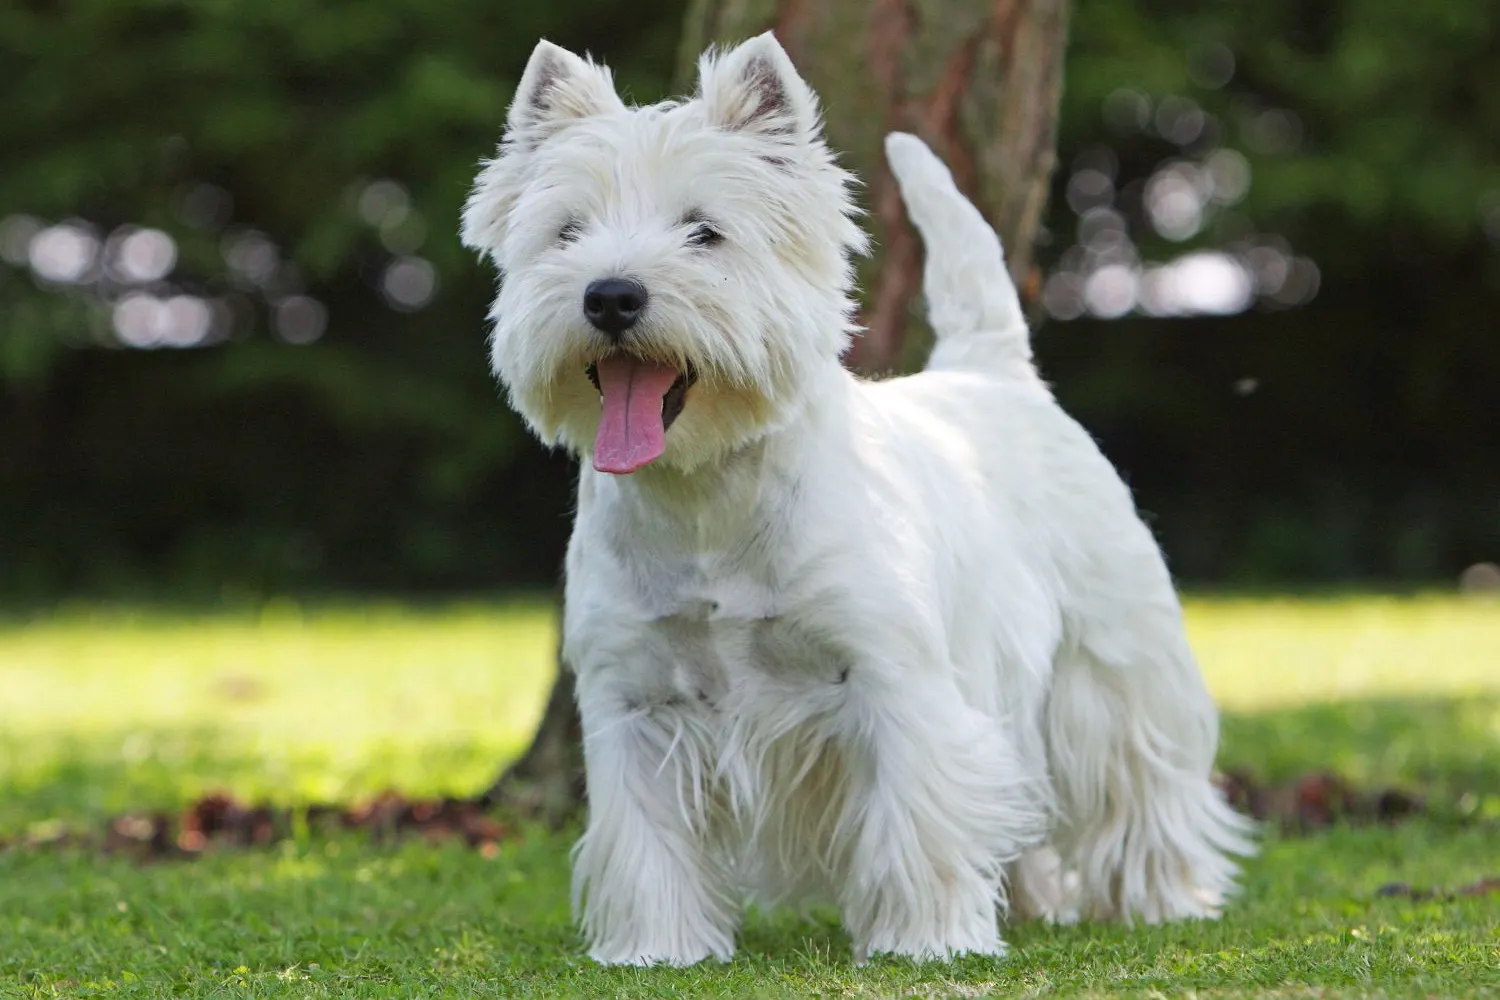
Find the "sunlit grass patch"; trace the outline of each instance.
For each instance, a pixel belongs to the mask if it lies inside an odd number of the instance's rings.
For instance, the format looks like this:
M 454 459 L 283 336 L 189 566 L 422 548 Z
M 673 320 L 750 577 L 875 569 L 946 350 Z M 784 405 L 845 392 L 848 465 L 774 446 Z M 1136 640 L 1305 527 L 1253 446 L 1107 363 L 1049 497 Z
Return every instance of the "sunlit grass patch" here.
M 54 816 L 77 818 L 133 807 L 169 807 L 216 787 L 278 802 L 347 799 L 394 787 L 413 795 L 474 793 L 525 743 L 555 669 L 555 624 L 546 602 L 460 605 L 423 611 L 388 602 L 319 609 L 280 601 L 260 611 L 197 616 L 155 611 L 85 610 L 0 626 L 0 831 Z M 1362 781 L 1425 780 L 1439 773 L 1494 774 L 1500 757 L 1500 604 L 1426 597 L 1307 600 L 1190 600 L 1188 625 L 1212 690 L 1226 713 L 1224 760 L 1275 777 L 1321 763 Z
M 1189 634 L 1217 700 L 1226 711 L 1234 712 L 1304 705 L 1311 702 L 1412 697 L 1430 698 L 1500 694 L 1500 600 L 1429 595 L 1405 598 L 1359 596 L 1307 599 L 1189 599 L 1186 605 Z
M 1329 768 L 1360 784 L 1410 784 L 1462 802 L 1467 811 L 1478 811 L 1487 795 L 1492 810 L 1500 808 L 1500 601 L 1424 595 L 1416 598 L 1352 597 L 1307 600 L 1193 600 L 1188 603 L 1188 628 L 1211 688 L 1225 715 L 1221 762 L 1279 780 L 1310 769 Z
M 386 603 L 331 610 L 303 610 L 284 602 L 261 612 L 190 617 L 152 612 L 79 612 L 0 628 L 0 830 L 56 812 L 71 817 L 130 807 L 167 807 L 222 785 L 245 797 L 303 801 L 350 798 L 394 786 L 413 794 L 472 793 L 493 777 L 500 764 L 523 747 L 552 679 L 556 629 L 546 604 L 464 605 L 424 612 Z

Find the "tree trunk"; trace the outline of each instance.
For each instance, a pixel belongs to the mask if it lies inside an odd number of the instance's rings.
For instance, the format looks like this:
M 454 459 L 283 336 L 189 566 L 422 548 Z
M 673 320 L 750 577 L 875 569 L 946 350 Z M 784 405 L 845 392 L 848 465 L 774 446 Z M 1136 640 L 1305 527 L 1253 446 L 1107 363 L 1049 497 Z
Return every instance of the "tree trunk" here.
M 771 28 L 824 104 L 829 142 L 868 185 L 868 207 L 878 253 L 862 270 L 865 335 L 856 341 L 850 362 L 871 373 L 914 366 L 930 344 L 930 336 L 907 337 L 921 275 L 921 247 L 905 216 L 899 193 L 882 153 L 884 134 L 893 130 L 915 132 L 948 162 L 961 189 L 979 205 L 1004 241 L 1010 267 L 1026 302 L 1036 301 L 1040 283 L 1032 267 L 1032 251 L 1053 170 L 1069 0 L 693 0 L 679 54 L 678 87 L 691 88 L 696 57 L 710 43 L 729 45 Z
M 504 771 L 480 798 L 487 807 L 501 806 L 555 826 L 562 824 L 577 812 L 584 800 L 584 775 L 581 722 L 575 700 L 574 675 L 562 660 L 559 640 L 557 677 L 535 734 L 527 751 Z
M 710 44 L 731 45 L 771 28 L 824 104 L 829 142 L 869 185 L 870 220 L 879 252 L 862 270 L 864 336 L 857 340 L 849 362 L 871 373 L 905 367 L 928 346 L 931 336 L 908 336 L 909 328 L 926 329 L 911 308 L 920 288 L 921 251 L 882 153 L 884 134 L 897 129 L 919 134 L 948 162 L 961 189 L 977 203 L 1004 240 L 1010 268 L 1026 302 L 1036 300 L 1040 283 L 1032 266 L 1032 249 L 1052 176 L 1069 0 L 692 0 L 681 44 L 678 75 L 679 90 L 693 88 L 697 57 Z M 570 672 L 562 668 L 531 748 L 485 795 L 488 803 L 511 802 L 558 822 L 583 802 L 581 735 Z

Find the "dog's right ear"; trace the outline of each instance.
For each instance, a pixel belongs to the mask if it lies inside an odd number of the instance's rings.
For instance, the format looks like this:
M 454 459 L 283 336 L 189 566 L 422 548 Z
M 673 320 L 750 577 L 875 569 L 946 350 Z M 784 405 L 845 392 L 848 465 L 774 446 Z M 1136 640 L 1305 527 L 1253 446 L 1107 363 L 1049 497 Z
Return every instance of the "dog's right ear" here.
M 500 249 L 526 161 L 517 154 L 528 153 L 564 124 L 625 108 L 615 90 L 609 70 L 543 39 L 536 45 L 520 81 L 508 113 L 506 132 L 495 157 L 485 162 L 462 212 L 461 242 L 499 263 Z
M 557 126 L 581 119 L 625 108 L 615 90 L 610 70 L 543 39 L 535 47 L 519 84 L 508 114 L 508 138 L 515 140 L 530 135 L 539 140 Z

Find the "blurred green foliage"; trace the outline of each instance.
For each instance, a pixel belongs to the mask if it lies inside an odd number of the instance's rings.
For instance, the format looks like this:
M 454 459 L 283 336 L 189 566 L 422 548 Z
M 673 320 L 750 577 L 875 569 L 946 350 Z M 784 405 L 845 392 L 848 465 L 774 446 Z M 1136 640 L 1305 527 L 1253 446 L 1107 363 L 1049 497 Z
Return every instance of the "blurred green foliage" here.
M 0 12 L 0 226 L 75 220 L 102 239 L 123 225 L 159 228 L 176 241 L 176 268 L 153 289 L 217 302 L 225 343 L 198 350 L 122 350 L 111 330 L 111 306 L 124 292 L 107 277 L 60 285 L 36 279 L 21 257 L 0 267 L 0 592 L 31 595 L 147 588 L 207 595 L 330 586 L 390 589 L 470 588 L 541 582 L 554 575 L 567 522 L 568 462 L 530 446 L 485 368 L 483 319 L 493 277 L 456 243 L 456 215 L 478 159 L 494 146 L 512 86 L 538 36 L 606 57 L 626 94 L 645 101 L 664 95 L 685 6 L 681 0 L 452 1 L 82 0 L 13 3 Z M 1500 551 L 1500 90 L 1500 14 L 1487 0 L 1189 3 L 1178 0 L 1079 0 L 1072 29 L 1058 175 L 1043 261 L 1061 269 L 1081 219 L 1067 188 L 1077 170 L 1107 160 L 1122 213 L 1146 260 L 1271 236 L 1321 269 L 1321 289 L 1309 305 L 1224 317 L 1050 322 L 1037 335 L 1040 359 L 1066 405 L 1097 433 L 1152 513 L 1177 570 L 1190 579 L 1249 583 L 1439 578 Z M 1249 168 L 1249 188 L 1183 240 L 1153 234 L 1142 194 L 1164 162 L 1201 160 L 1218 147 L 1238 151 Z M 277 336 L 277 307 L 302 295 L 326 309 L 327 331 L 311 345 Z M 422 308 L 390 299 L 391 267 L 406 259 L 433 284 Z M 1186 142 L 1173 121 L 1203 115 Z
M 1316 262 L 1322 286 L 1310 304 L 1294 309 L 1258 308 L 1236 317 L 1053 324 L 1039 332 L 1039 355 L 1063 402 L 1099 436 L 1149 510 L 1177 571 L 1190 578 L 1253 584 L 1450 579 L 1472 561 L 1500 559 L 1500 237 L 1500 10 L 1485 0 L 1201 3 L 1178 0 L 1079 0 L 1070 47 L 1052 225 L 1060 237 L 1076 222 L 1065 193 L 1070 169 L 1103 144 L 1117 157 L 1121 211 L 1139 216 L 1140 181 L 1161 163 L 1223 147 L 1244 155 L 1252 180 L 1243 200 L 1209 217 L 1201 232 L 1173 252 L 1267 237 Z M 1162 137 L 1176 125 L 1167 109 L 1184 98 L 1207 114 L 1201 134 L 1183 146 Z M 1122 128 L 1116 95 L 1124 87 L 1149 97 L 1148 125 Z M 1142 238 L 1142 253 L 1162 260 L 1170 243 Z
M 472 586 L 544 578 L 556 571 L 568 467 L 529 448 L 486 368 L 483 318 L 493 278 L 456 242 L 456 218 L 479 159 L 493 149 L 514 82 L 538 36 L 612 55 L 622 87 L 654 99 L 665 87 L 682 10 L 676 2 L 355 2 L 83 0 L 77 3 L 11 5 L 0 13 L 0 64 L 8 97 L 0 118 L 0 215 L 84 220 L 101 235 L 127 223 L 167 230 L 178 245 L 174 285 L 232 306 L 233 340 L 197 351 L 133 351 L 114 348 L 107 308 L 91 289 L 36 289 L 24 269 L 0 269 L 0 588 L 42 594 L 81 588 L 118 590 L 147 585 L 197 593 L 335 584 L 377 587 Z M 393 251 L 359 209 L 360 195 L 385 178 L 409 201 L 397 240 L 436 268 L 437 293 L 420 312 L 389 309 L 378 288 Z M 329 331 L 312 346 L 291 346 L 274 336 L 271 304 L 293 292 L 311 295 L 327 308 Z M 263 235 L 283 260 L 266 282 L 247 282 L 226 266 L 226 253 L 243 233 Z

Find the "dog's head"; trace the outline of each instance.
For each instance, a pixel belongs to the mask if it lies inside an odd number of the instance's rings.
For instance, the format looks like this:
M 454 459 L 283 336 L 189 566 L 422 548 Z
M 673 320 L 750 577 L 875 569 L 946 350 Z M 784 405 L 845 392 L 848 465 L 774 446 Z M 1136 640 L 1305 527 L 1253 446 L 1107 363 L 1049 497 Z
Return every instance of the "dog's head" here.
M 637 108 L 625 106 L 614 90 L 609 70 L 544 41 L 537 46 L 521 80 L 497 156 L 484 165 L 463 213 L 463 242 L 492 258 L 502 278 L 493 307 L 492 363 L 516 407 L 545 442 L 564 445 L 606 472 L 627 473 L 654 461 L 686 471 L 752 442 L 796 413 L 813 375 L 837 360 L 850 337 L 851 254 L 865 247 L 848 191 L 852 178 L 838 167 L 822 139 L 816 98 L 769 33 L 722 54 L 701 58 L 698 93 L 690 100 Z

